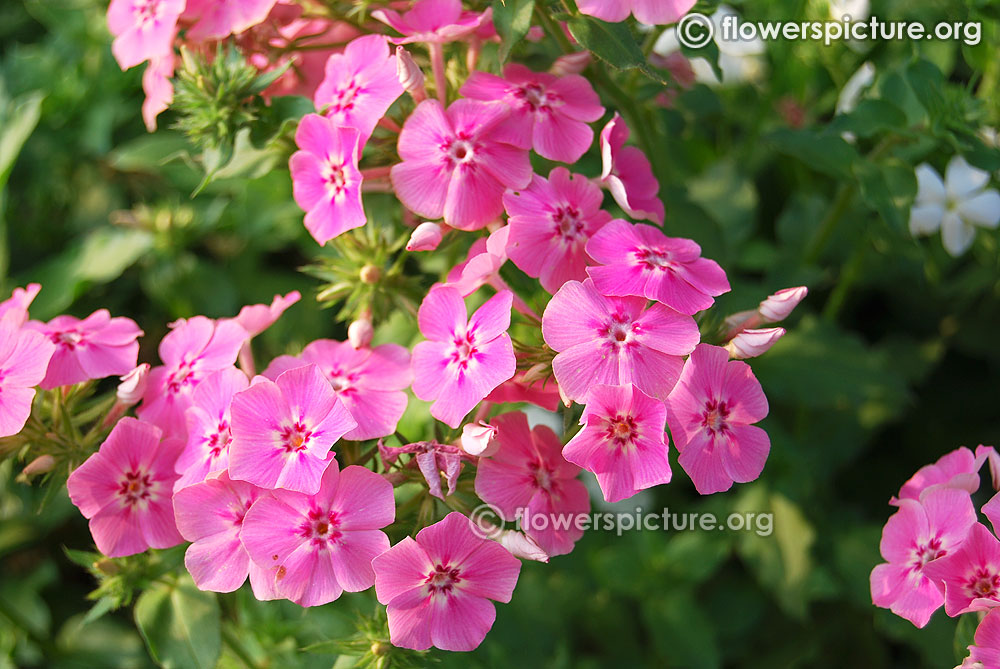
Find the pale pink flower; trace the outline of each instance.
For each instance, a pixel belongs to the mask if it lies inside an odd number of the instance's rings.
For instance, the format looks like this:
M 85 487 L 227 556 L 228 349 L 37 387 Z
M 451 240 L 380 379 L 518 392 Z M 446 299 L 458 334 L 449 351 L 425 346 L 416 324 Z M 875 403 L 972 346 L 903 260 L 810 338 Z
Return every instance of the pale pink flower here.
M 137 411 L 139 417 L 158 426 L 168 436 L 176 436 L 186 440 L 184 411 L 191 405 L 191 394 L 197 384 L 211 372 L 232 366 L 248 334 L 244 328 L 231 319 L 216 322 L 203 316 L 198 316 L 188 319 L 181 319 L 172 324 L 172 329 L 159 344 L 159 355 L 164 364 L 150 371 L 142 404 Z
M 581 13 L 614 23 L 624 21 L 631 12 L 639 22 L 651 25 L 662 25 L 676 22 L 694 6 L 696 0 L 577 0 L 577 6 Z
M 668 443 L 665 432 L 666 410 L 663 403 L 651 398 L 632 384 L 620 386 L 595 385 L 590 390 L 581 420 L 583 427 L 565 446 L 563 454 L 568 461 L 574 463 L 595 474 L 607 502 L 616 502 L 631 497 L 641 490 L 670 482 L 672 474 L 668 459 Z
M 295 138 L 299 151 L 293 154 L 289 163 L 293 184 L 293 192 L 296 203 L 306 212 L 305 226 L 320 245 L 348 230 L 364 225 L 367 219 L 362 204 L 361 190 L 362 178 L 358 165 L 359 132 L 354 127 L 342 127 L 334 120 L 315 114 L 308 114 L 300 121 Z
M 28 319 L 28 308 L 41 289 L 41 284 L 33 283 L 24 288 L 15 288 L 12 293 L 11 297 L 0 303 L 0 320 L 10 319 L 15 326 L 19 327 L 25 323 Z
M 40 333 L 19 327 L 19 313 L 9 313 L 0 319 L 0 437 L 11 436 L 21 431 L 30 415 L 36 387 L 45 377 L 48 365 L 55 351 L 55 345 Z
M 931 486 L 940 485 L 964 490 L 971 494 L 978 490 L 980 483 L 979 471 L 988 456 L 988 451 L 982 450 L 974 454 L 969 448 L 961 447 L 939 458 L 935 463 L 922 467 L 908 480 L 904 483 L 899 492 L 898 499 L 894 496 L 889 503 L 898 507 L 900 499 L 918 499 L 923 491 Z
M 462 449 L 469 455 L 480 457 L 489 457 L 496 453 L 500 446 L 500 442 L 496 438 L 498 428 L 483 421 L 479 421 L 475 423 L 469 423 L 463 426 L 460 442 Z
M 407 537 L 372 561 L 375 572 L 375 587 L 378 601 L 387 606 L 390 641 L 394 646 L 422 650 L 435 646 L 443 650 L 468 651 L 478 647 L 494 623 L 496 612 L 491 600 L 509 603 L 520 571 L 520 561 L 499 544 L 485 539 L 468 518 L 454 511 L 441 521 L 423 529 L 413 538 Z
M 701 343 L 691 354 L 674 388 L 666 399 L 670 431 L 679 453 L 679 463 L 692 479 L 699 493 L 706 494 L 728 490 L 734 482 L 745 483 L 759 478 L 770 450 L 770 439 L 764 430 L 752 424 L 761 420 L 769 413 L 767 400 L 749 365 L 740 361 L 730 361 L 726 349 Z
M 760 303 L 758 310 L 765 323 L 773 323 L 785 320 L 808 293 L 806 285 L 779 290 Z
M 390 9 L 377 9 L 371 12 L 372 17 L 386 24 L 405 37 L 390 39 L 394 44 L 405 44 L 414 42 L 445 43 L 464 39 L 477 30 L 484 21 L 488 21 L 493 13 L 488 9 L 482 13 L 463 11 L 461 0 L 416 0 L 409 11 L 402 14 Z
M 184 10 L 184 19 L 197 21 L 186 33 L 186 38 L 193 41 L 215 40 L 241 33 L 265 20 L 275 4 L 277 0 L 187 0 Z
M 82 320 L 67 315 L 59 316 L 46 323 L 30 320 L 25 327 L 43 334 L 56 346 L 45 377 L 40 386 L 44 389 L 73 385 L 91 379 L 100 379 L 113 375 L 123 375 L 136 367 L 139 345 L 136 338 L 144 334 L 133 320 L 123 317 L 112 318 L 106 309 L 101 309 Z
M 533 148 L 540 155 L 551 160 L 569 163 L 576 163 L 592 144 L 594 132 L 588 123 L 599 120 L 604 113 L 604 108 L 590 83 L 583 76 L 571 75 L 560 77 L 544 72 L 534 72 L 523 65 L 509 64 L 504 68 L 503 78 L 481 71 L 474 71 L 459 91 L 463 96 L 476 100 L 504 102 L 511 107 L 512 113 L 503 123 L 504 138 L 522 148 Z
M 147 60 L 162 58 L 172 51 L 177 22 L 185 6 L 185 0 L 112 0 L 108 8 L 107 17 L 109 30 L 115 38 L 112 44 L 112 53 L 123 70 L 130 68 Z
M 315 93 L 314 102 L 317 109 L 333 122 L 334 127 L 352 127 L 357 129 L 360 136 L 357 149 L 359 154 L 381 118 L 404 90 L 396 75 L 396 56 L 391 53 L 386 37 L 380 35 L 366 35 L 349 42 L 343 52 L 331 55 L 325 66 L 325 77 Z
M 586 251 L 601 266 L 589 267 L 587 271 L 597 290 L 605 295 L 634 295 L 656 300 L 684 314 L 693 314 L 712 306 L 715 297 L 731 290 L 725 273 L 715 261 L 701 257 L 701 247 L 690 239 L 666 237 L 657 227 L 643 224 L 632 224 L 620 219 L 615 219 L 598 230 L 587 244 Z
M 444 230 L 442 225 L 432 222 L 423 222 L 415 228 L 405 248 L 408 251 L 424 251 L 435 250 L 442 240 Z
M 523 559 L 547 563 L 549 562 L 550 556 L 539 545 L 536 541 L 522 532 L 514 530 L 504 530 L 500 532 L 499 537 L 489 536 L 495 539 L 515 557 Z
M 952 488 L 936 486 L 926 490 L 919 500 L 907 499 L 901 500 L 898 511 L 889 519 L 883 530 L 880 548 L 881 556 L 888 562 L 875 566 L 870 577 L 872 600 L 875 606 L 889 609 L 919 627 L 924 627 L 935 610 L 943 604 L 944 598 L 940 587 L 924 573 L 925 565 L 959 548 L 976 520 L 976 513 L 968 492 Z
M 409 53 L 403 46 L 396 46 L 396 52 L 397 78 L 403 89 L 411 94 L 417 103 L 422 102 L 426 97 L 426 93 L 424 85 L 425 77 L 422 71 Z
M 414 346 L 412 362 L 414 372 L 413 391 L 419 399 L 434 402 L 430 409 L 431 415 L 456 429 L 465 415 L 497 386 L 514 375 L 516 363 L 510 338 L 507 333 L 513 296 L 510 291 L 499 292 L 485 303 L 469 318 L 463 299 L 457 289 L 439 285 L 431 289 L 421 304 L 418 314 L 418 321 L 421 332 L 428 340 Z
M 779 328 L 751 329 L 742 331 L 726 344 L 726 349 L 733 359 L 746 359 L 760 356 L 766 352 L 782 337 L 786 334 L 786 329 L 778 327 Z
M 509 218 L 509 235 L 506 251 L 513 263 L 531 277 L 539 278 L 542 287 L 550 293 L 554 293 L 568 280 L 584 281 L 589 258 L 585 250 L 589 239 L 611 220 L 611 215 L 601 209 L 603 194 L 599 188 L 582 175 L 570 173 L 566 168 L 558 167 L 551 170 L 548 180 L 535 174 L 529 187 L 516 191 L 508 191 L 502 199 Z
M 146 97 L 142 106 L 142 116 L 148 132 L 156 131 L 157 126 L 157 118 L 159 114 L 168 109 L 173 100 L 174 88 L 171 80 L 175 69 L 175 53 L 171 50 L 164 54 L 153 58 L 149 63 L 144 71 L 142 79 L 142 86 Z
M 975 664 L 971 665 L 971 669 L 1000 669 L 1000 611 L 990 611 L 979 624 L 974 635 L 975 645 L 969 646 L 970 656 L 967 661 L 982 663 L 978 668 Z M 963 667 L 967 666 L 963 663 Z
M 566 554 L 572 551 L 574 544 L 583 534 L 583 529 L 573 522 L 578 515 L 587 513 L 590 509 L 589 496 L 585 486 L 577 477 L 581 467 L 566 461 L 559 437 L 548 427 L 540 425 L 530 429 L 524 412 L 513 412 L 494 417 L 493 422 L 497 429 L 500 447 L 493 456 L 479 459 L 475 482 L 475 492 L 483 501 L 497 509 L 508 522 L 521 517 L 527 534 L 550 556 Z
M 419 469 L 428 485 L 429 494 L 444 501 L 445 497 L 441 483 L 442 474 L 448 486 L 447 495 L 453 494 L 462 468 L 463 451 L 457 447 L 432 441 L 425 441 L 408 444 L 398 447 L 387 446 L 380 440 L 378 445 L 380 454 L 384 463 L 389 464 L 396 462 L 400 454 L 409 454 L 414 456 L 407 465 Z
M 525 372 L 517 372 L 514 377 L 496 387 L 487 397 L 486 401 L 497 404 L 526 402 L 533 404 L 549 411 L 556 411 L 562 401 L 558 385 L 555 380 L 550 378 L 544 381 L 538 380 L 525 380 Z
M 683 356 L 691 352 L 701 336 L 693 319 L 661 304 L 654 304 L 647 309 L 647 299 L 638 297 L 607 297 L 600 294 L 589 279 L 582 283 L 575 281 L 566 282 L 549 302 L 542 317 L 542 331 L 545 342 L 558 353 L 552 363 L 553 372 L 564 396 L 569 399 L 582 402 L 593 384 L 620 385 L 634 384 L 645 393 L 663 400 L 674 386 L 683 365 Z
M 158 427 L 127 416 L 119 421 L 99 449 L 69 476 L 67 487 L 71 501 L 89 521 L 90 530 L 99 551 L 110 557 L 120 557 L 139 553 L 151 548 L 167 548 L 181 543 L 183 539 L 176 527 L 172 504 L 172 489 L 177 476 L 173 467 L 183 445 L 181 440 L 167 438 L 161 440 L 162 434 Z
M 176 470 L 181 476 L 176 483 L 177 489 L 203 481 L 211 474 L 228 469 L 229 446 L 232 439 L 231 430 L 230 404 L 234 395 L 246 389 L 249 384 L 245 373 L 231 367 L 213 373 L 205 378 L 192 392 L 192 405 L 185 412 L 187 427 L 187 443 L 176 464 Z
M 431 219 L 443 218 L 449 226 L 465 230 L 478 229 L 496 220 L 503 212 L 502 195 L 507 188 L 524 188 L 530 183 L 532 171 L 527 152 L 503 140 L 501 124 L 510 114 L 510 107 L 500 102 L 488 103 L 470 100 L 457 100 L 446 109 L 437 100 L 424 100 L 407 119 L 399 138 L 397 148 L 403 162 L 392 167 L 390 177 L 397 195 L 405 206 L 420 216 Z
M 278 595 L 306 607 L 317 606 L 336 600 L 344 591 L 357 592 L 370 588 L 376 580 L 371 561 L 389 548 L 389 540 L 380 529 L 392 523 L 396 514 L 392 485 L 376 473 L 358 466 L 349 466 L 340 472 L 336 460 L 331 459 L 315 494 L 309 495 L 279 489 L 257 500 L 246 514 L 241 534 L 242 542 L 253 561 L 267 570 L 277 567 L 274 584 Z
M 601 177 L 602 182 L 609 190 L 618 204 L 632 218 L 651 220 L 662 225 L 664 214 L 664 205 L 657 195 L 659 191 L 659 184 L 654 176 L 648 159 L 642 151 L 636 147 L 624 145 L 631 133 L 617 112 L 600 133 L 600 142 L 603 167 Z
M 318 367 L 311 364 L 284 371 L 274 381 L 258 376 L 249 388 L 234 394 L 230 408 L 232 440 L 229 447 L 229 472 L 232 479 L 242 480 L 267 489 L 281 488 L 313 495 L 319 488 L 322 476 L 332 455 L 331 446 L 357 424 L 334 392 Z
M 411 383 L 410 355 L 407 349 L 396 344 L 385 344 L 371 348 L 355 349 L 351 343 L 331 340 L 317 340 L 307 345 L 299 357 L 281 356 L 273 360 L 262 375 L 273 380 L 284 371 L 306 364 L 315 364 L 330 384 L 334 392 L 357 423 L 357 427 L 345 433 L 344 438 L 352 440 L 365 440 L 392 434 L 407 406 L 407 397 L 404 391 Z
M 922 572 L 934 582 L 944 586 L 946 614 L 953 617 L 972 611 L 981 611 L 1000 606 L 1000 541 L 983 525 L 976 522 L 971 527 L 965 539 L 957 549 L 927 563 Z
M 254 337 L 260 334 L 276 322 L 285 311 L 301 299 L 301 294 L 297 291 L 292 291 L 283 296 L 275 295 L 270 305 L 260 304 L 243 306 L 234 320 L 246 330 L 250 337 Z

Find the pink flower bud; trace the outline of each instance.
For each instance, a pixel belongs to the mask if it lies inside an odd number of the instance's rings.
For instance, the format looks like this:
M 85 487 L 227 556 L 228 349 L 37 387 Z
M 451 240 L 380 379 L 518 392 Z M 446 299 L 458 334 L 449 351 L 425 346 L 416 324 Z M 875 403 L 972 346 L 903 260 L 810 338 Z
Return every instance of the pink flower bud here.
M 591 61 L 590 51 L 581 51 L 568 54 L 558 57 L 549 70 L 550 73 L 556 76 L 564 76 L 574 74 L 579 74 L 588 66 Z
M 122 377 L 116 393 L 117 397 L 118 403 L 126 407 L 132 406 L 140 401 L 144 394 L 146 389 L 150 367 L 149 363 L 143 363 Z
M 362 318 L 352 322 L 348 328 L 348 339 L 355 349 L 359 349 L 367 347 L 371 343 L 374 333 L 373 326 L 370 320 L 366 318 Z
M 547 563 L 549 560 L 549 555 L 543 550 L 539 546 L 535 541 L 522 532 L 511 530 L 506 530 L 501 533 L 499 539 L 500 543 L 513 555 L 519 558 Z
M 766 322 L 779 322 L 787 318 L 799 303 L 809 293 L 806 286 L 782 289 L 770 296 L 760 304 L 758 311 L 764 318 Z
M 777 328 L 746 330 L 740 333 L 725 346 L 731 357 L 737 359 L 743 359 L 755 357 L 761 355 L 771 348 L 787 331 L 783 328 Z
M 404 89 L 412 95 L 418 103 L 427 97 L 424 87 L 424 74 L 408 52 L 401 46 L 397 46 L 396 51 L 397 76 Z
M 430 222 L 423 222 L 414 230 L 406 246 L 406 251 L 428 251 L 436 249 L 442 240 L 443 234 L 443 230 L 441 224 Z
M 36 458 L 23 469 L 22 476 L 26 478 L 37 475 L 46 473 L 52 470 L 55 464 L 55 459 L 52 455 L 46 454 Z
M 494 454 L 499 448 L 499 443 L 496 439 L 497 428 L 482 421 L 464 425 L 461 440 L 461 445 L 463 450 L 470 455 L 484 457 L 488 457 Z

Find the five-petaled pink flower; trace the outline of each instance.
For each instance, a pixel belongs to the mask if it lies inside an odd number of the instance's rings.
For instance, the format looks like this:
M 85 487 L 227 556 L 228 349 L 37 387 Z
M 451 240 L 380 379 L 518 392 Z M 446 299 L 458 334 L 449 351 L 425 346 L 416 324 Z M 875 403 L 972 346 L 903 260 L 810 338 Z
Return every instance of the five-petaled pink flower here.
M 666 399 L 668 424 L 675 444 L 680 454 L 679 463 L 692 479 L 699 493 L 706 494 L 728 490 L 734 482 L 749 482 L 759 477 L 770 450 L 770 441 L 766 431 L 751 424 L 761 420 L 769 413 L 767 400 L 749 365 L 740 361 L 729 361 L 728 352 L 723 348 L 701 343 L 691 354 L 676 385 Z
M 586 251 L 601 266 L 589 267 L 587 271 L 597 290 L 603 294 L 619 296 L 633 295 L 656 300 L 684 314 L 693 314 L 712 306 L 715 297 L 730 290 L 730 285 L 724 271 L 715 261 L 701 257 L 700 246 L 690 239 L 666 237 L 657 227 L 643 224 L 632 224 L 620 219 L 615 219 L 597 231 L 587 244 Z
M 923 573 L 934 582 L 944 584 L 945 610 L 948 616 L 954 617 L 972 611 L 981 611 L 1000 606 L 1000 542 L 983 524 L 976 522 L 972 526 L 961 547 L 924 565 Z
M 185 0 L 112 0 L 108 8 L 107 17 L 109 30 L 115 38 L 112 44 L 113 55 L 123 70 L 139 64 L 146 60 L 164 58 L 171 52 L 178 19 L 185 7 Z
M 939 458 L 935 463 L 923 466 L 901 487 L 898 498 L 893 497 L 889 503 L 898 507 L 899 499 L 918 499 L 923 491 L 933 485 L 943 485 L 964 490 L 971 494 L 978 490 L 980 483 L 979 470 L 993 450 L 980 447 L 975 454 L 969 448 L 961 447 Z
M 275 381 L 258 376 L 249 388 L 234 395 L 230 406 L 232 439 L 229 456 L 229 474 L 234 479 L 246 481 L 267 489 L 282 488 L 313 495 L 319 489 L 322 476 L 332 455 L 331 448 L 334 443 L 357 425 L 317 366 L 311 364 L 289 370 L 279 375 Z
M 202 41 L 225 38 L 231 34 L 236 35 L 264 21 L 276 3 L 276 0 L 187 0 L 184 10 L 184 19 L 198 21 L 186 32 L 186 38 L 195 41 Z
M 365 225 L 366 217 L 362 204 L 361 191 L 362 176 L 358 168 L 359 131 L 351 127 L 342 127 L 334 120 L 315 114 L 307 114 L 301 121 L 295 135 L 296 143 L 300 150 L 293 154 L 289 163 L 293 184 L 293 194 L 296 202 L 306 213 L 305 226 L 320 246 L 348 230 Z
M 585 250 L 588 240 L 610 220 L 611 216 L 600 208 L 603 198 L 601 190 L 582 175 L 569 173 L 566 168 L 558 167 L 551 170 L 548 180 L 535 174 L 530 185 L 519 191 L 508 191 L 502 199 L 509 218 L 509 235 L 506 251 L 513 263 L 528 275 L 539 279 L 543 289 L 553 294 L 568 280 L 584 280 L 589 259 Z
M 540 425 L 530 429 L 524 412 L 512 412 L 492 418 L 500 446 L 496 453 L 479 461 L 475 482 L 475 493 L 486 503 L 496 508 L 506 521 L 513 521 L 519 517 L 526 533 L 549 556 L 562 555 L 571 552 L 575 543 L 583 534 L 583 528 L 573 521 L 579 515 L 587 513 L 590 508 L 589 495 L 583 483 L 576 478 L 581 468 L 564 459 L 560 438 L 548 426 Z
M 1000 669 L 1000 610 L 993 610 L 979 623 L 974 636 L 975 645 L 969 646 L 970 655 L 967 661 L 983 663 L 977 668 L 974 663 L 970 669 Z M 967 666 L 963 663 L 962 667 Z
M 270 305 L 258 304 L 244 306 L 234 319 L 245 329 L 250 337 L 254 337 L 260 334 L 276 322 L 285 311 L 301 299 L 300 291 L 292 291 L 283 296 L 275 295 Z
M 11 319 L 14 324 L 19 327 L 27 321 L 28 317 L 28 308 L 41 289 L 41 284 L 33 283 L 24 288 L 15 288 L 9 298 L 0 303 L 0 320 L 5 319 Z
M 631 12 L 638 21 L 650 25 L 662 25 L 676 22 L 694 6 L 696 0 L 578 0 L 577 5 L 581 13 L 614 23 L 624 21 Z
M 925 627 L 932 613 L 944 603 L 942 588 L 924 573 L 925 565 L 958 549 L 976 520 L 976 513 L 968 491 L 934 485 L 923 492 L 920 500 L 906 499 L 900 501 L 899 509 L 888 521 L 883 530 L 880 546 L 881 555 L 887 562 L 876 566 L 870 576 L 872 600 L 875 606 L 891 609 L 894 613 L 910 621 L 918 627 Z
M 563 452 L 566 459 L 594 473 L 607 502 L 615 502 L 631 497 L 641 490 L 670 482 L 672 475 L 668 459 L 668 444 L 665 433 L 666 411 L 664 405 L 630 384 L 622 386 L 596 385 L 590 390 L 580 422 L 585 427 L 567 443 Z
M 433 402 L 430 414 L 453 428 L 459 427 L 465 415 L 501 383 L 511 378 L 515 372 L 516 363 L 508 331 L 513 294 L 509 290 L 498 293 L 485 303 L 469 318 L 463 299 L 456 289 L 445 286 L 434 286 L 423 301 L 418 312 L 418 322 L 422 334 L 429 340 L 416 345 L 413 351 L 412 362 L 414 374 L 413 391 L 419 399 Z
M 620 385 L 634 384 L 645 393 L 661 400 L 666 398 L 680 375 L 684 356 L 692 351 L 699 341 L 700 334 L 693 319 L 661 304 L 654 304 L 647 309 L 647 299 L 637 297 L 609 297 L 601 295 L 589 279 L 583 282 L 569 281 L 550 300 L 543 315 L 542 331 L 545 342 L 558 353 L 552 362 L 553 372 L 565 398 L 582 402 L 593 384 Z
M 127 416 L 119 421 L 99 449 L 69 476 L 67 486 L 70 498 L 89 521 L 90 529 L 99 551 L 110 557 L 120 557 L 139 553 L 151 548 L 167 548 L 181 543 L 183 539 L 176 528 L 172 502 L 173 483 L 176 479 L 175 462 L 184 444 L 178 439 L 161 439 L 163 433 L 155 426 Z
M 344 591 L 357 592 L 371 588 L 375 578 L 371 560 L 389 548 L 389 539 L 380 529 L 392 523 L 396 514 L 392 485 L 378 474 L 359 466 L 348 466 L 341 472 L 335 459 L 331 459 L 316 494 L 308 495 L 279 489 L 257 500 L 246 514 L 241 535 L 243 543 L 252 560 L 259 566 L 268 570 L 276 568 L 274 580 L 276 593 L 303 606 L 317 606 L 336 600 Z
M 371 12 L 372 17 L 386 24 L 404 36 L 403 38 L 392 38 L 392 43 L 405 44 L 414 42 L 445 43 L 463 39 L 477 30 L 484 21 L 488 21 L 492 14 L 490 8 L 482 13 L 463 10 L 461 0 L 416 0 L 410 10 L 402 15 L 392 9 L 377 9 Z
M 504 70 L 504 78 L 481 71 L 474 71 L 459 92 L 467 98 L 486 101 L 503 101 L 511 107 L 512 112 L 503 125 L 507 140 L 522 148 L 532 148 L 544 158 L 574 164 L 588 150 L 593 140 L 594 131 L 588 124 L 601 118 L 604 112 L 597 95 L 588 81 L 580 75 L 556 76 L 548 73 L 534 72 L 523 65 L 509 64 Z
M 316 340 L 306 346 L 299 357 L 283 356 L 276 357 L 264 372 L 264 376 L 273 380 L 284 371 L 307 364 L 315 364 L 329 382 L 338 397 L 358 426 L 345 433 L 344 438 L 352 440 L 364 440 L 386 436 L 393 433 L 407 405 L 407 396 L 404 390 L 411 384 L 410 354 L 404 347 L 394 344 L 385 344 L 371 348 L 356 349 L 351 343 L 331 340 Z
M 56 347 L 42 334 L 20 327 L 20 313 L 13 311 L 0 318 L 0 437 L 11 436 L 21 431 L 30 415 L 36 387 L 46 376 L 46 371 Z
M 453 511 L 441 521 L 419 531 L 415 538 L 407 537 L 373 560 L 376 594 L 379 602 L 387 606 L 390 641 L 394 646 L 422 650 L 435 646 L 443 650 L 470 651 L 482 642 L 495 620 L 496 612 L 491 600 L 509 603 L 520 571 L 520 561 L 498 543 L 482 538 L 483 534 L 463 515 Z
M 618 204 L 632 218 L 651 220 L 658 224 L 662 224 L 664 215 L 664 205 L 657 195 L 659 191 L 659 184 L 652 172 L 648 158 L 638 147 L 624 145 L 630 134 L 624 121 L 616 112 L 613 118 L 609 121 L 600 134 L 600 142 L 603 167 L 601 177 L 602 182 L 609 190 Z
M 331 55 L 325 66 L 325 77 L 315 93 L 314 102 L 317 109 L 339 126 L 356 128 L 360 135 L 358 146 L 359 154 L 375 127 L 391 105 L 404 92 L 396 74 L 396 56 L 391 53 L 386 38 L 380 35 L 366 35 L 349 42 L 343 52 Z
M 100 379 L 114 375 L 122 376 L 136 367 L 139 345 L 136 339 L 144 333 L 133 320 L 123 317 L 112 318 L 106 309 L 100 309 L 83 320 L 67 315 L 59 316 L 46 323 L 30 320 L 25 327 L 39 332 L 48 338 L 57 348 L 50 361 L 46 375 L 40 386 L 45 389 L 71 385 L 92 379 Z
M 457 100 L 446 109 L 437 100 L 424 100 L 408 118 L 400 134 L 397 148 L 403 162 L 392 167 L 390 177 L 397 196 L 407 208 L 421 216 L 432 219 L 443 218 L 448 225 L 463 230 L 478 229 L 497 219 L 503 212 L 502 196 L 507 188 L 524 188 L 531 182 L 532 171 L 527 151 L 504 141 L 501 125 L 511 112 L 504 103 Z

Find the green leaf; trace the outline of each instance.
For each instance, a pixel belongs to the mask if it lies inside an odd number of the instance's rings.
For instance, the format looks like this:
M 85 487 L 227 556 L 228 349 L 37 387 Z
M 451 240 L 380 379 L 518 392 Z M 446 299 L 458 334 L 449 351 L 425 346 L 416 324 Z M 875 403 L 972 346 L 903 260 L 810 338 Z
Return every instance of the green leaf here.
M 980 621 L 979 614 L 975 612 L 971 612 L 959 616 L 955 631 L 954 644 L 955 658 L 958 663 L 962 663 L 969 654 L 968 647 L 975 644 L 974 635 Z
M 907 124 L 906 114 L 896 105 L 884 100 L 874 99 L 865 99 L 860 102 L 855 109 L 848 113 L 837 116 L 828 126 L 828 131 L 841 132 L 850 132 L 859 137 L 864 138 L 904 129 Z
M 638 69 L 656 82 L 667 83 L 657 72 L 650 67 L 642 50 L 624 23 L 609 23 L 587 16 L 580 16 L 569 18 L 567 25 L 572 36 L 583 46 L 603 61 L 618 69 Z
M 501 39 L 498 56 L 500 63 L 503 64 L 507 59 L 514 45 L 524 39 L 531 26 L 531 21 L 535 5 L 535 0 L 492 0 L 494 22 L 497 32 Z
M 778 151 L 794 157 L 813 169 L 838 178 L 848 178 L 852 176 L 851 167 L 858 158 L 855 148 L 837 134 L 820 134 L 810 130 L 779 129 L 765 138 L 776 147 Z
M 313 101 L 303 96 L 279 96 L 273 98 L 268 106 L 262 108 L 258 121 L 252 125 L 250 139 L 255 148 L 262 148 L 277 136 L 283 135 L 290 126 L 298 121 L 305 115 L 316 111 Z
M 891 227 L 901 231 L 905 226 L 904 216 L 894 199 L 882 170 L 879 166 L 869 162 L 860 161 L 854 166 L 854 171 L 859 184 L 862 200 L 877 213 Z
M 261 93 L 265 90 L 286 72 L 294 62 L 289 58 L 285 63 L 274 69 L 259 75 L 255 78 L 248 89 L 249 95 L 256 95 Z
M 25 143 L 35 128 L 40 118 L 41 104 L 44 98 L 43 94 L 39 92 L 34 92 L 18 98 L 11 103 L 8 109 L 0 109 L 0 191 L 4 188 L 11 172 L 15 161 Z
M 221 651 L 221 634 L 219 605 L 214 593 L 198 590 L 189 576 L 185 575 L 175 584 L 156 584 L 141 594 L 136 603 L 134 613 L 136 623 L 154 660 L 161 666 L 167 669 L 209 668 L 215 667 Z
M 946 108 L 946 102 L 943 90 L 945 83 L 944 77 L 940 70 L 932 63 L 926 60 L 919 60 L 908 67 L 906 71 L 906 80 L 921 104 L 932 119 L 938 117 Z

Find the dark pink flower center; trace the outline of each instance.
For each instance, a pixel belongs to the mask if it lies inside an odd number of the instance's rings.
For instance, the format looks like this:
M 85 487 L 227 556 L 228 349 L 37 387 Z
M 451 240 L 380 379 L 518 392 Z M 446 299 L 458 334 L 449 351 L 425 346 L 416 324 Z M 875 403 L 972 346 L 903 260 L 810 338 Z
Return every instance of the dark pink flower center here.
M 335 511 L 323 511 L 314 507 L 309 512 L 307 517 L 300 526 L 300 534 L 311 542 L 316 548 L 323 548 L 332 543 L 337 543 L 342 537 L 338 515 Z
M 59 333 L 52 333 L 49 338 L 53 343 L 72 352 L 78 346 L 85 343 L 83 334 L 72 330 Z
M 942 543 L 940 539 L 935 537 L 931 539 L 925 544 L 917 543 L 913 548 L 913 554 L 912 569 L 919 570 L 927 563 L 938 558 L 942 557 L 948 553 L 942 549 Z
M 469 362 L 477 355 L 477 348 L 471 336 L 467 334 L 462 336 L 456 336 L 453 342 L 453 346 L 450 357 L 452 363 L 458 365 L 461 370 L 467 369 Z
M 241 505 L 239 503 L 232 505 L 233 513 L 233 524 L 237 526 L 242 526 L 245 516 L 255 500 L 251 499 L 247 499 Z
M 637 423 L 631 415 L 617 414 L 606 419 L 606 439 L 619 447 L 625 447 L 635 442 L 638 437 L 638 428 Z
M 336 89 L 333 93 L 333 99 L 328 109 L 332 113 L 341 113 L 353 110 L 357 96 L 361 89 L 361 87 L 353 76 L 342 86 Z
M 294 425 L 284 427 L 281 432 L 282 445 L 285 452 L 290 453 L 300 452 L 306 449 L 308 445 L 308 441 L 312 434 L 303 423 L 297 421 Z
M 601 334 L 610 345 L 615 349 L 627 346 L 631 346 L 636 345 L 634 341 L 640 329 L 639 324 L 632 322 L 631 318 L 625 314 L 620 313 L 613 315 L 602 330 Z
M 193 377 L 194 369 L 194 361 L 182 360 L 175 370 L 168 376 L 167 384 L 168 390 L 172 393 L 178 393 L 186 386 L 193 385 L 196 379 Z
M 555 477 L 555 471 L 544 463 L 545 462 L 537 461 L 529 464 L 529 470 L 531 474 L 531 485 L 542 490 L 547 492 L 551 490 L 553 486 Z
M 453 586 L 461 581 L 459 569 L 453 568 L 449 565 L 437 564 L 434 570 L 428 573 L 427 577 L 425 582 L 431 594 L 444 593 L 446 594 L 451 592 Z
M 568 205 L 559 207 L 552 215 L 552 219 L 556 226 L 556 235 L 568 242 L 573 242 L 583 236 L 584 228 L 584 224 L 580 219 L 580 211 L 574 207 Z
M 347 393 L 352 391 L 358 379 L 358 375 L 353 373 L 349 373 L 338 367 L 334 367 L 329 376 L 329 380 L 335 392 L 340 393 Z
M 539 83 L 533 82 L 519 87 L 514 91 L 513 96 L 520 101 L 522 106 L 533 112 L 550 112 L 552 108 L 562 103 L 559 97 L 547 91 L 545 87 Z
M 459 133 L 456 137 L 448 140 L 441 146 L 445 161 L 448 166 L 453 169 L 459 166 L 474 167 L 477 151 L 477 144 L 466 133 Z
M 206 436 L 205 444 L 208 450 L 209 459 L 214 459 L 219 457 L 222 452 L 228 452 L 229 444 L 231 440 L 231 435 L 228 422 L 224 420 L 220 420 L 216 427 L 216 431 Z
M 973 573 L 969 574 L 964 589 L 967 596 L 971 598 L 988 598 L 999 599 L 998 592 L 1000 592 L 1000 573 L 993 571 L 987 567 L 976 568 Z
M 152 494 L 152 489 L 154 485 L 149 475 L 141 470 L 132 470 L 124 474 L 124 477 L 120 480 L 117 492 L 124 505 L 132 507 L 141 502 L 149 499 Z
M 660 248 L 641 248 L 634 253 L 638 262 L 645 265 L 649 269 L 653 269 L 662 271 L 675 270 L 676 263 L 671 252 Z
M 713 399 L 706 402 L 704 412 L 702 416 L 702 426 L 714 434 L 722 432 L 728 429 L 728 425 L 727 421 L 730 411 L 725 402 Z
M 322 178 L 326 185 L 328 191 L 332 191 L 334 197 L 338 196 L 346 189 L 346 177 L 343 164 L 336 164 L 329 160 L 324 167 Z
M 133 0 L 132 11 L 138 23 L 145 24 L 155 22 L 161 13 L 160 9 L 161 0 Z

